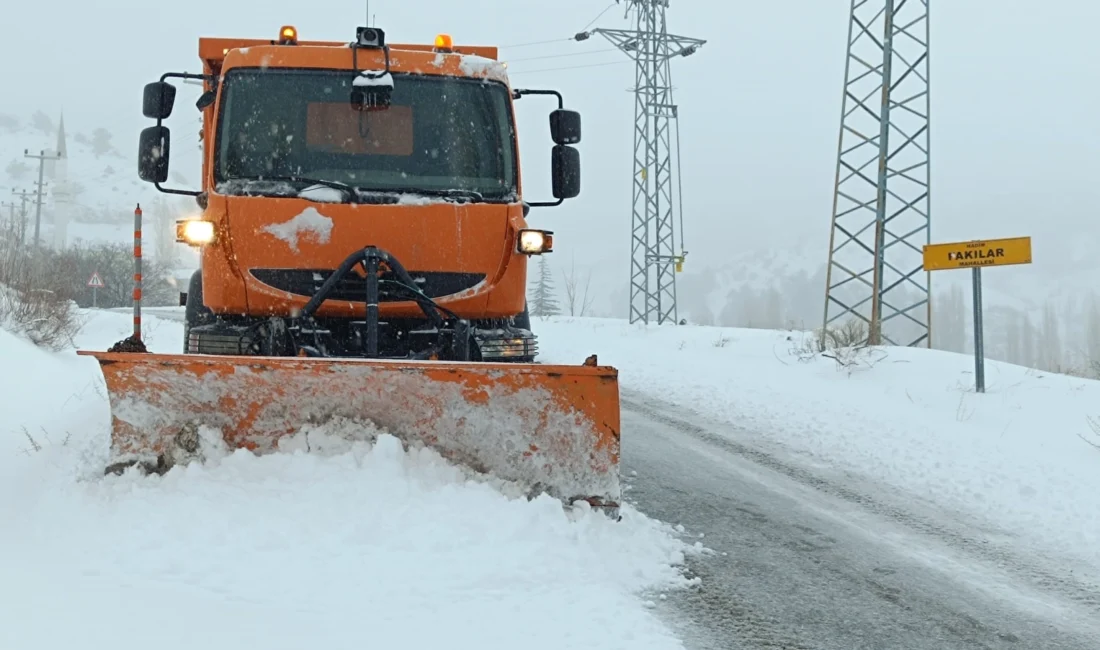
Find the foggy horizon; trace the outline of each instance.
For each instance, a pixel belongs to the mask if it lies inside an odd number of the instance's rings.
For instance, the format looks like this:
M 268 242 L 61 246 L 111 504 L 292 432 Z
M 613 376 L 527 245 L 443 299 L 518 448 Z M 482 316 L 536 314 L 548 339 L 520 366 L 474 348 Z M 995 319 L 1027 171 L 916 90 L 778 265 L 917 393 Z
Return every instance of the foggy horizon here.
M 937 242 L 1017 236 L 1033 237 L 1034 264 L 986 273 L 986 282 L 996 290 L 1057 285 L 1090 286 L 1096 276 L 1088 250 L 1099 239 L 1089 220 L 1100 192 L 1088 181 L 1100 171 L 1100 132 L 1087 115 L 1093 99 L 1091 63 L 1100 47 L 1084 33 L 1100 9 L 1077 0 L 1054 0 L 1039 14 L 1028 8 L 997 5 L 933 6 L 931 14 L 932 241 Z M 755 256 L 785 257 L 812 273 L 826 263 L 839 128 L 849 2 L 750 6 L 686 0 L 669 4 L 669 31 L 708 40 L 695 55 L 671 62 L 676 101 L 680 108 L 686 263 L 680 282 L 709 270 L 755 265 Z M 560 207 L 532 210 L 529 222 L 556 232 L 552 265 L 592 270 L 604 301 L 627 290 L 629 262 L 633 109 L 631 60 L 597 36 L 582 43 L 569 40 L 610 4 L 570 0 L 522 13 L 502 0 L 402 3 L 374 0 L 369 7 L 391 42 L 428 42 L 438 33 L 450 33 L 458 44 L 497 45 L 515 86 L 556 88 L 584 119 L 582 195 Z M 24 122 L 39 109 L 55 121 L 63 109 L 69 134 L 105 127 L 126 159 L 122 173 L 136 177 L 133 161 L 138 132 L 150 123 L 140 113 L 141 87 L 166 71 L 198 71 L 197 42 L 203 36 L 271 38 L 282 24 L 296 25 L 302 39 L 350 40 L 364 19 L 365 3 L 322 0 L 307 8 L 276 0 L 261 13 L 237 3 L 189 2 L 186 12 L 159 13 L 132 2 L 32 4 L 15 8 L 14 23 L 30 27 L 12 32 L 0 46 L 0 54 L 14 60 L 34 51 L 33 64 L 9 69 L 9 84 L 22 90 L 0 109 Z M 517 103 L 526 199 L 549 197 L 549 139 L 542 100 L 529 98 Z M 191 111 L 196 88 L 181 85 L 177 111 L 167 122 L 174 134 L 172 169 L 198 187 L 198 113 Z M 621 6 L 609 8 L 592 27 L 629 27 Z M 934 273 L 932 292 L 970 281 L 963 273 Z M 94 47 L 67 44 L 82 35 L 95 35 Z

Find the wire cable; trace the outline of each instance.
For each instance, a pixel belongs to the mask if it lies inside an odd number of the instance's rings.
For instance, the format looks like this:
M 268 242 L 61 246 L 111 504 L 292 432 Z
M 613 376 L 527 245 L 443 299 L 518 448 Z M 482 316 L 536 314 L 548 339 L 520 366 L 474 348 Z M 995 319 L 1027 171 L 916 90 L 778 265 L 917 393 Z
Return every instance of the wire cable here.
M 531 42 L 500 46 L 498 49 L 511 49 L 556 43 L 564 42 L 575 41 L 575 37 L 563 38 Z M 579 32 L 584 32 L 601 18 L 607 11 L 616 6 L 617 2 L 612 2 L 583 28 Z
M 509 45 L 501 46 L 498 49 L 512 49 L 547 44 L 564 42 L 573 41 L 573 38 L 560 38 L 556 39 Z
M 556 58 L 581 56 L 585 55 L 617 51 L 617 48 L 605 48 L 603 49 L 560 54 L 527 57 L 516 59 L 508 59 L 509 64 L 518 62 Z
M 617 2 L 612 2 L 583 28 L 579 32 L 584 32 L 601 18 L 603 15 L 617 4 Z
M 539 72 L 560 71 L 616 65 L 620 65 L 626 63 L 635 63 L 631 60 L 627 60 L 589 64 L 582 65 L 551 68 L 545 68 L 530 70 L 518 70 L 509 72 L 509 76 Z

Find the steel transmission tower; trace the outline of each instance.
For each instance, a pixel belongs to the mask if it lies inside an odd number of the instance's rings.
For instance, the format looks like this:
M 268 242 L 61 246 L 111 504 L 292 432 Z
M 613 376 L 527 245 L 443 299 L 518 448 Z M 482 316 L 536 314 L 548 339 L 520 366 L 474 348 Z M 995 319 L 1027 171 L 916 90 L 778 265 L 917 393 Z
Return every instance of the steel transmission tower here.
M 675 245 L 671 123 L 675 119 L 677 167 L 680 161 L 678 106 L 673 102 L 670 65 L 671 58 L 691 55 L 707 41 L 668 34 L 666 20 L 667 0 L 626 0 L 626 15 L 634 14 L 636 28 L 631 30 L 595 29 L 575 35 L 575 40 L 583 41 L 593 34 L 600 34 L 636 62 L 633 182 L 633 202 L 630 286 L 630 323 L 654 319 L 659 323 L 677 320 L 675 274 L 682 264 L 685 250 L 677 254 Z M 676 169 L 677 195 L 682 247 L 683 231 L 682 198 L 679 187 L 681 174 Z
M 931 345 L 930 274 L 923 270 L 922 246 L 930 241 L 930 173 L 929 0 L 852 0 L 828 266 L 824 323 L 827 330 L 855 317 L 868 326 L 870 344 Z

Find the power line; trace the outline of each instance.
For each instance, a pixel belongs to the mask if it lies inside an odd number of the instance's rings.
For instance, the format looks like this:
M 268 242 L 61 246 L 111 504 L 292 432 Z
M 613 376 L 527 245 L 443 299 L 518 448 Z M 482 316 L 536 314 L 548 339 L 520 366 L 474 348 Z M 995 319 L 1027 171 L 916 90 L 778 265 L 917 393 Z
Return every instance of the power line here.
M 524 43 L 503 46 L 499 46 L 498 49 L 513 49 L 548 44 L 575 41 L 575 37 L 571 38 L 564 38 L 547 40 Z M 609 10 L 619 3 L 617 0 L 609 5 L 579 31 L 584 32 L 595 23 Z
M 568 42 L 574 40 L 571 38 L 561 38 L 555 39 L 525 43 L 501 46 L 497 49 L 515 49 L 525 47 L 555 43 Z
M 582 28 L 581 32 L 587 31 L 589 27 L 590 27 L 600 19 L 605 13 L 616 5 L 619 2 L 616 0 L 616 2 L 613 2 L 609 5 L 602 11 L 598 15 Z
M 539 72 L 559 71 L 598 67 L 614 65 L 620 65 L 624 63 L 631 63 L 631 61 L 614 61 L 612 62 L 607 62 L 591 64 L 585 64 L 573 66 L 569 66 L 528 70 L 509 71 L 509 76 L 520 74 L 527 74 Z
M 526 57 L 518 59 L 507 59 L 508 64 L 524 61 L 540 60 L 545 59 L 582 56 L 588 55 L 616 51 L 616 48 L 603 48 L 605 49 L 594 50 L 583 52 L 577 52 L 558 54 L 530 57 Z

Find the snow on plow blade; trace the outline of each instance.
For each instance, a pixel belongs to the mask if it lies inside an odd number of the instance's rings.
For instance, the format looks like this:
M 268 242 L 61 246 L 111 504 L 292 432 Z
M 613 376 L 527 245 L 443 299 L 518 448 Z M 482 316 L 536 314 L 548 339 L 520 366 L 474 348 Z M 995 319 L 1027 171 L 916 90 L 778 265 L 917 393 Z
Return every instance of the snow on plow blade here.
M 80 351 L 98 360 L 108 390 L 112 417 L 111 464 L 143 463 L 165 471 L 197 448 L 195 433 L 201 426 L 219 430 L 228 449 L 247 448 L 258 454 L 277 452 L 279 441 L 308 425 L 320 425 L 336 417 L 370 423 L 408 444 L 429 446 L 449 460 L 569 502 L 582 498 L 595 506 L 617 510 L 621 498 L 618 473 L 620 412 L 616 369 L 594 365 L 594 358 L 579 366 L 278 357 L 149 354 Z

